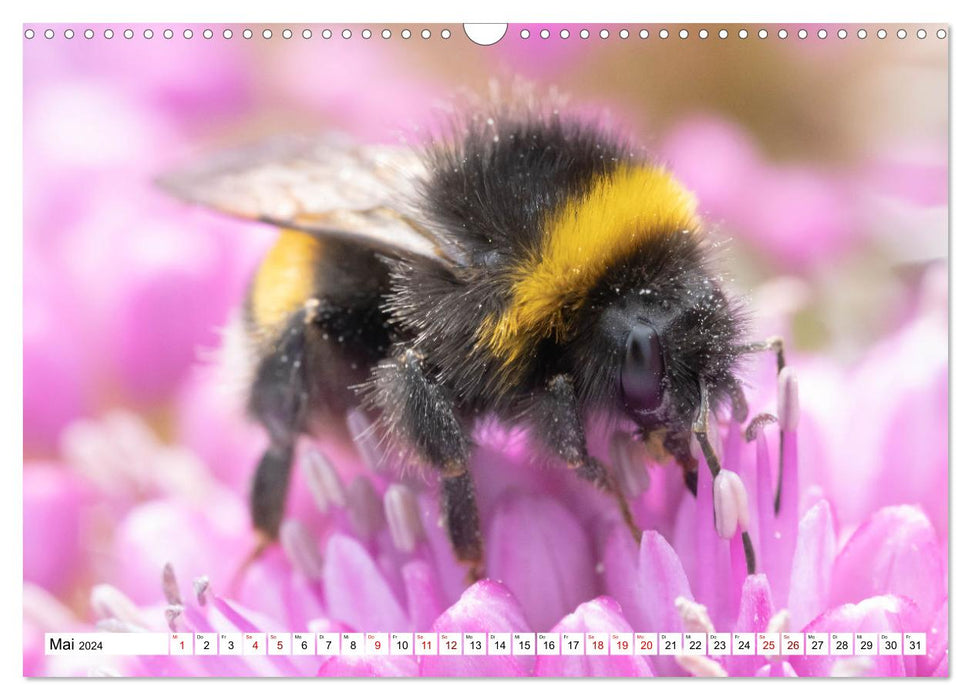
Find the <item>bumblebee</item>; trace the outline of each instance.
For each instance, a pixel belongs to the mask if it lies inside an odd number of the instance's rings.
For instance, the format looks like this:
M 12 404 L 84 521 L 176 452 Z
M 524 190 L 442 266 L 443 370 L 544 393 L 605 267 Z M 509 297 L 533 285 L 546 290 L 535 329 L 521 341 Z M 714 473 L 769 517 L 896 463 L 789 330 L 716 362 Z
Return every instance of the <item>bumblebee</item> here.
M 726 404 L 744 418 L 745 407 L 737 375 L 741 355 L 754 350 L 775 349 L 783 362 L 779 343 L 745 343 L 742 307 L 725 293 L 692 194 L 664 168 L 604 128 L 554 112 L 517 114 L 499 110 L 467 118 L 446 136 L 422 148 L 358 146 L 336 137 L 286 139 L 231 154 L 167 178 L 163 185 L 186 200 L 281 228 L 279 237 L 254 275 L 245 304 L 245 325 L 254 360 L 248 410 L 267 430 L 271 443 L 257 466 L 250 499 L 253 526 L 269 542 L 280 528 L 297 436 L 341 433 L 350 410 L 363 410 L 387 443 L 437 475 L 443 523 L 457 558 L 468 565 L 472 579 L 482 575 L 483 545 L 470 461 L 473 425 L 486 415 L 527 429 L 539 450 L 614 497 L 634 538 L 641 536 L 611 469 L 588 453 L 585 429 L 591 417 L 606 416 L 682 467 L 689 488 L 695 488 L 698 462 L 690 447 L 694 435 L 710 468 L 717 473 L 718 458 L 708 439 L 709 411 Z

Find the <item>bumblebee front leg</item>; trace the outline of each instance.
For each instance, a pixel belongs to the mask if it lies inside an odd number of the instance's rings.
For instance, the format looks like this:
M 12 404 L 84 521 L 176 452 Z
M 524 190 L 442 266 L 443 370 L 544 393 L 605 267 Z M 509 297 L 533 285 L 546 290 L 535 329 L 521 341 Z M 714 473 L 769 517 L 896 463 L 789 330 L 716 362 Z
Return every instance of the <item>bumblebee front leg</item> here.
M 701 378 L 699 387 L 700 391 L 700 404 L 698 413 L 692 425 L 692 431 L 699 444 L 705 461 L 713 477 L 713 485 L 721 470 L 720 461 L 711 443 L 709 436 L 709 422 L 710 406 L 708 390 L 705 380 Z M 756 560 L 754 546 L 747 531 L 743 531 L 741 534 L 748 575 L 754 574 L 756 570 Z
M 588 453 L 583 425 L 579 415 L 572 379 L 561 373 L 549 381 L 546 391 L 536 397 L 535 403 L 531 407 L 530 419 L 536 430 L 537 437 L 543 441 L 550 450 L 565 462 L 578 475 L 614 497 L 624 522 L 637 542 L 641 541 L 642 531 L 636 524 L 629 505 L 615 478 L 604 464 Z
M 752 343 L 741 346 L 740 353 L 751 353 L 769 351 L 776 353 L 777 375 L 781 375 L 786 366 L 783 339 L 777 335 L 766 340 Z M 784 469 L 785 440 L 786 436 L 784 430 L 779 431 L 779 468 L 778 481 L 774 501 L 774 509 L 777 515 L 780 509 L 782 492 L 782 480 Z
M 379 364 L 374 370 L 370 401 L 381 413 L 383 426 L 397 442 L 414 450 L 419 458 L 439 474 L 440 507 L 445 526 L 456 558 L 469 566 L 469 580 L 473 581 L 483 577 L 483 549 L 479 515 L 473 480 L 468 468 L 471 446 L 470 441 L 455 413 L 453 402 L 443 388 L 427 376 L 417 353 L 410 349 L 403 349 L 392 360 Z

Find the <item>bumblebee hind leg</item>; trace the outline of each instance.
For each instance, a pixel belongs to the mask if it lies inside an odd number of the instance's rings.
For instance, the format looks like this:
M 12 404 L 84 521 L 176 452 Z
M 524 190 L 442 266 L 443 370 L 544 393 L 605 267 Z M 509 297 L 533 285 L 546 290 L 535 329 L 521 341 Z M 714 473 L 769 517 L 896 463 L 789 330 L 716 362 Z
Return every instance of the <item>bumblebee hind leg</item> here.
M 465 430 L 455 413 L 453 402 L 441 386 L 428 377 L 417 353 L 410 349 L 399 349 L 392 359 L 376 365 L 369 387 L 369 402 L 381 412 L 383 426 L 393 440 L 414 450 L 418 457 L 439 475 L 439 497 L 442 516 L 456 559 L 468 565 L 470 582 L 483 577 L 483 549 L 479 515 L 473 479 L 468 467 L 471 445 Z
M 249 406 L 250 412 L 267 430 L 271 441 L 257 467 L 250 491 L 250 508 L 252 523 L 260 541 L 256 555 L 268 544 L 277 539 L 285 507 L 296 440 L 304 425 L 309 398 L 307 381 L 306 324 L 302 311 L 291 317 L 284 332 L 271 353 L 263 358 L 258 367 L 251 391 Z

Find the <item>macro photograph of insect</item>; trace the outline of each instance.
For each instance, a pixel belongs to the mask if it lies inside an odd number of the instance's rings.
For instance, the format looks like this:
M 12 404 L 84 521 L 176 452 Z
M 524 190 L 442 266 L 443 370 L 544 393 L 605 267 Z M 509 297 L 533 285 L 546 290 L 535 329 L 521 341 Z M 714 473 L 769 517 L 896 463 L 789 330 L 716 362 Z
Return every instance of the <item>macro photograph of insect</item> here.
M 948 676 L 948 29 L 945 25 L 504 25 L 493 35 L 462 25 L 77 25 L 24 25 L 23 668 L 24 676 L 775 676 Z M 75 651 L 68 633 L 114 649 L 134 638 L 169 651 Z

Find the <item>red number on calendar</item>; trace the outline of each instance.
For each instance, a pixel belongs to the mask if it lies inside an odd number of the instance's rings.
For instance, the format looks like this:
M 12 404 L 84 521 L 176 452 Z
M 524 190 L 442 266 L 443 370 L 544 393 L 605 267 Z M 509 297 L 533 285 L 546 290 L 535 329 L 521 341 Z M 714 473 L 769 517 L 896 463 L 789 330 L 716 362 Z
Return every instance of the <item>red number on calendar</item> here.
M 628 642 L 625 640 L 620 640 L 618 644 L 619 648 L 622 650 L 627 650 L 628 648 Z
M 594 649 L 599 650 L 603 650 L 604 646 L 604 644 L 602 640 L 595 640 L 594 642 L 593 640 L 593 645 Z
M 775 645 L 774 640 L 763 640 L 763 651 L 775 651 Z
M 456 651 L 457 649 L 457 641 L 453 640 L 448 640 L 446 643 L 446 648 L 450 651 Z
M 653 644 L 652 640 L 641 640 L 641 644 L 640 646 L 641 650 L 653 650 Z

